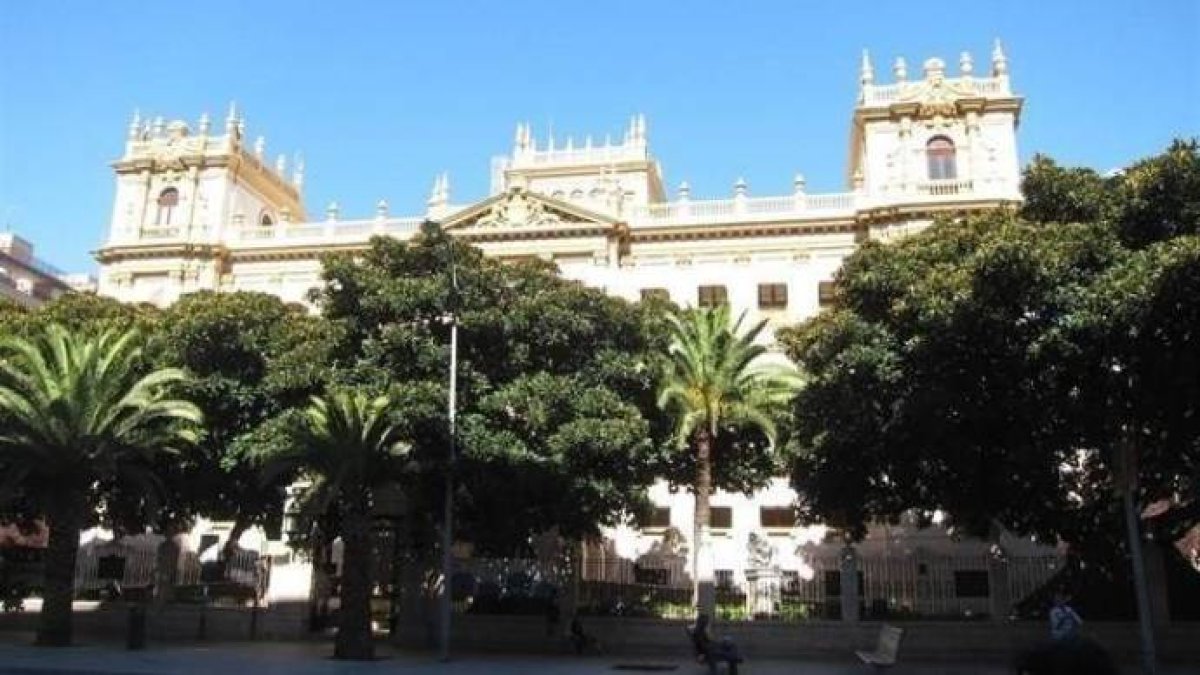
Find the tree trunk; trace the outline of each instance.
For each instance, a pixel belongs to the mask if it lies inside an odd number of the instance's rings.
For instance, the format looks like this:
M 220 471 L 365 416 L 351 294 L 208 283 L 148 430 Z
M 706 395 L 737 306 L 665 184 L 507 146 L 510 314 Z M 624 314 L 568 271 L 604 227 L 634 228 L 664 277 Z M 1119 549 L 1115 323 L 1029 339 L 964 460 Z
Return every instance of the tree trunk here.
M 175 589 L 177 582 L 179 561 L 181 553 L 181 547 L 177 538 L 179 534 L 172 528 L 166 528 L 163 533 L 164 539 L 156 550 L 156 577 L 154 593 L 156 605 L 161 606 L 173 601 Z
M 229 561 L 237 549 L 239 540 L 249 527 L 250 523 L 244 516 L 239 514 L 235 520 L 233 526 L 223 547 L 220 556 L 220 560 L 225 561 Z
M 694 603 L 699 612 L 715 619 L 715 592 L 711 559 L 709 530 L 711 523 L 710 499 L 712 488 L 712 436 L 708 429 L 702 428 L 696 433 L 697 455 L 697 472 L 695 490 L 694 526 L 693 547 Z
M 345 511 L 343 522 L 343 568 L 338 632 L 335 643 L 335 657 L 340 659 L 369 660 L 374 658 L 373 641 L 370 610 L 370 600 L 372 585 L 373 554 L 371 536 L 370 508 L 364 497 L 358 497 Z
M 80 499 L 70 487 L 64 487 L 60 497 L 55 499 L 48 510 L 49 528 L 49 539 L 44 559 L 43 602 L 36 642 L 42 646 L 69 646 L 72 641 L 72 608 L 76 563 L 79 544 L 80 528 L 83 506 Z

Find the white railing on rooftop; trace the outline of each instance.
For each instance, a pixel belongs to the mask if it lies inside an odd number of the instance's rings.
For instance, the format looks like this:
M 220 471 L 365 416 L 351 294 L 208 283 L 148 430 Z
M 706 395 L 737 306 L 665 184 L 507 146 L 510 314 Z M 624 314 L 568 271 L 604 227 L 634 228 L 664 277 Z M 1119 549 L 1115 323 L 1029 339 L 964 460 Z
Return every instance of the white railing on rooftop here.
M 531 151 L 527 153 L 514 155 L 510 168 L 560 164 L 600 164 L 618 161 L 646 159 L 648 155 L 645 146 L 625 145 L 613 145 L 598 147 Z
M 685 200 L 630 206 L 619 216 L 635 228 L 797 221 L 853 217 L 857 210 L 898 204 L 952 202 L 981 197 L 1012 198 L 1006 184 L 968 179 L 951 179 L 910 183 L 894 193 L 877 195 L 855 192 L 816 194 L 801 193 L 758 197 L 738 196 L 733 198 L 710 200 Z M 177 226 L 148 227 L 119 236 L 114 242 L 219 241 L 236 242 L 251 248 L 268 248 L 287 245 L 363 245 L 373 236 L 380 235 L 407 238 L 416 233 L 426 218 L 444 219 L 465 207 L 456 205 L 443 207 L 444 211 L 423 216 L 350 220 L 330 220 L 294 223 L 282 222 L 264 227 L 256 223 L 193 226 L 189 229 Z
M 923 80 L 915 80 L 890 84 L 874 85 L 866 85 L 863 90 L 863 101 L 865 105 L 886 105 L 903 99 L 910 92 L 918 91 Z M 988 96 L 1004 96 L 1010 94 L 1007 83 L 1003 78 L 987 77 L 985 78 L 947 78 L 947 82 L 953 85 L 956 90 L 963 90 L 972 91 L 975 95 Z
M 738 198 L 718 200 L 692 200 L 653 204 L 631 208 L 628 215 L 635 226 L 659 226 L 663 225 L 732 222 L 812 217 L 828 215 L 839 212 L 852 213 L 856 207 L 858 195 L 854 193 L 837 193 L 831 194 L 774 196 L 751 198 Z
M 307 243 L 344 243 L 356 241 L 365 241 L 375 235 L 410 236 L 417 231 L 424 218 L 420 217 L 404 218 L 380 218 L 365 220 L 338 221 L 334 220 L 300 223 L 280 223 L 270 226 L 253 226 L 230 229 L 229 240 L 266 244 L 285 240 L 290 242 L 301 241 Z

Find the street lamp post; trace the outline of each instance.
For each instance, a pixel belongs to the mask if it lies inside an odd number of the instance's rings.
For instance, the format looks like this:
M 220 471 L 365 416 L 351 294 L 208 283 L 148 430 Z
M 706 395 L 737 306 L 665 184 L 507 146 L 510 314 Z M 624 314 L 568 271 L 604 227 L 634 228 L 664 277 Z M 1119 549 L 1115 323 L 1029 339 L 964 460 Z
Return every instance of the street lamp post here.
M 453 512 L 454 468 L 456 461 L 456 409 L 458 329 L 457 315 L 458 287 L 454 257 L 453 242 L 448 240 L 450 275 L 451 279 L 450 348 L 448 415 L 449 446 L 447 467 L 445 475 L 445 489 L 442 540 L 442 591 L 440 611 L 440 658 L 444 661 L 449 660 L 452 607 L 453 546 Z

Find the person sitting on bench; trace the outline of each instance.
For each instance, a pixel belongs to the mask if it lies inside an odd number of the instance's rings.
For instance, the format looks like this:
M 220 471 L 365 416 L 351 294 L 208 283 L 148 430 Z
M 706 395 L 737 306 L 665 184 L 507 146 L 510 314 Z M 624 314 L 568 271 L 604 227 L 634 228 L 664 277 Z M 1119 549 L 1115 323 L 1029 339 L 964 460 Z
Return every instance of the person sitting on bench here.
M 710 619 L 705 613 L 699 613 L 696 622 L 691 628 L 684 628 L 692 641 L 698 663 L 708 663 L 710 673 L 716 674 L 718 665 L 723 662 L 727 664 L 729 675 L 737 675 L 738 669 L 738 664 L 744 660 L 730 637 L 724 637 L 720 643 L 715 642 L 712 638 L 710 630 Z

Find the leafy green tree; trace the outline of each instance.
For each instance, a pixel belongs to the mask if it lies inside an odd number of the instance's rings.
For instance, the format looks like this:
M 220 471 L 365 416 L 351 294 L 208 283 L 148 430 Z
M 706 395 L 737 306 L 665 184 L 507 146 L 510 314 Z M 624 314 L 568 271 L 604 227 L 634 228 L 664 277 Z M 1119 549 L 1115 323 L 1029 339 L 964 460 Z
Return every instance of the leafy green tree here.
M 1176 531 L 1197 524 L 1196 469 L 1200 455 L 1198 344 L 1194 335 L 1200 300 L 1196 293 L 1200 164 L 1195 142 L 1177 142 L 1164 154 L 1134 164 L 1106 180 L 1087 170 L 1062 169 L 1038 158 L 1026 171 L 1024 208 L 1017 214 L 1001 212 L 939 222 L 924 232 L 891 244 L 867 243 L 844 263 L 835 308 L 781 335 L 786 350 L 812 377 L 794 405 L 796 459 L 792 474 L 806 518 L 831 522 L 860 537 L 871 519 L 894 519 L 907 510 L 947 512 L 953 526 L 981 536 L 1000 527 L 1052 541 L 1105 541 L 1108 554 L 1119 549 L 1112 484 L 1117 448 L 1127 439 L 1138 448 L 1140 503 L 1170 504 L 1162 518 Z
M 262 453 L 257 444 L 277 445 L 281 439 L 271 433 L 277 429 L 264 423 L 291 409 L 303 407 L 309 396 L 322 388 L 329 364 L 326 351 L 330 343 L 328 325 L 299 306 L 288 305 L 273 295 L 249 292 L 226 293 L 204 292 L 186 295 L 163 312 L 156 340 L 161 364 L 183 368 L 191 375 L 181 390 L 202 409 L 208 423 L 197 449 L 186 460 L 166 463 L 160 468 L 170 486 L 170 510 L 159 519 L 167 532 L 185 529 L 197 515 L 234 523 L 222 552 L 228 557 L 244 530 L 254 525 L 277 526 L 281 517 L 284 484 L 262 485 L 254 458 Z
M 671 315 L 670 357 L 657 403 L 675 419 L 675 439 L 678 447 L 694 448 L 696 471 L 693 485 L 695 494 L 693 563 L 696 602 L 711 618 L 715 605 L 712 572 L 701 550 L 707 543 L 710 520 L 710 498 L 713 487 L 713 450 L 718 438 L 756 428 L 772 446 L 777 438 L 776 421 L 799 385 L 795 371 L 780 363 L 771 364 L 765 357 L 766 347 L 757 341 L 768 323 L 761 321 L 742 332 L 743 316 L 732 322 L 728 307 L 723 305 L 712 309 L 700 309 Z
M 325 259 L 325 286 L 318 298 L 323 314 L 339 331 L 336 380 L 343 386 L 386 392 L 396 407 L 395 420 L 412 444 L 412 471 L 404 480 L 406 506 L 401 537 L 414 563 L 406 567 L 405 615 L 415 620 L 421 597 L 428 599 L 436 558 L 447 469 L 454 471 L 455 539 L 473 544 L 478 555 L 529 555 L 532 537 L 553 530 L 569 542 L 578 542 L 644 508 L 646 492 L 666 454 L 667 429 L 655 407 L 656 360 L 666 347 L 659 304 L 635 305 L 559 277 L 553 264 L 542 261 L 498 261 L 429 223 L 409 242 L 379 238 L 362 255 L 332 255 Z M 447 408 L 451 316 L 459 325 L 457 459 L 450 466 Z M 423 592 L 414 585 L 424 577 Z
M 271 483 L 278 477 L 301 477 L 310 481 L 304 499 L 312 513 L 325 513 L 334 505 L 340 518 L 344 550 L 340 619 L 335 648 L 336 658 L 370 660 L 374 655 L 370 610 L 373 562 L 372 509 L 380 487 L 394 481 L 400 471 L 409 446 L 401 440 L 400 427 L 391 420 L 391 402 L 385 397 L 372 398 L 361 392 L 337 392 L 315 399 L 289 428 L 290 445 L 263 457 L 265 479 Z
M 195 440 L 202 414 L 192 403 L 173 397 L 172 388 L 185 378 L 181 370 L 163 369 L 143 375 L 140 366 L 142 338 L 135 332 L 106 331 L 94 336 L 82 335 L 52 324 L 41 335 L 28 339 L 10 336 L 0 340 L 0 408 L 5 423 L 0 432 L 0 465 L 4 470 L 0 493 L 19 491 L 24 501 L 44 519 L 49 529 L 44 588 L 45 602 L 38 634 L 39 644 L 58 646 L 72 642 L 71 607 L 80 530 L 100 499 L 99 493 L 110 484 L 133 485 L 151 493 L 156 479 L 147 465 L 155 453 L 178 452 Z

